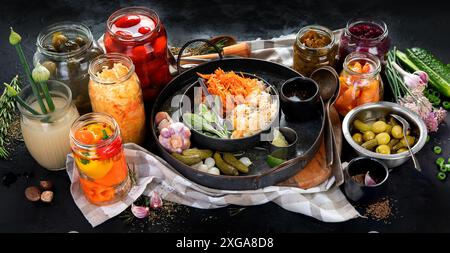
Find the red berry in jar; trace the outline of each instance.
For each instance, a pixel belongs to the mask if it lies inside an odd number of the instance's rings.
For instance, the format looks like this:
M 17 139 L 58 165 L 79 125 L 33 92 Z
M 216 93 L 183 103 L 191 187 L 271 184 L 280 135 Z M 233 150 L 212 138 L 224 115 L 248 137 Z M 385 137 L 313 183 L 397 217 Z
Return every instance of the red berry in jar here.
M 151 30 L 151 28 L 146 26 L 142 26 L 144 27 L 140 27 L 138 30 L 138 32 L 142 34 L 146 34 L 150 32 Z
M 122 36 L 127 38 L 131 38 L 134 36 L 129 32 L 121 30 L 119 30 L 115 32 L 116 34 L 117 35 Z
M 164 27 L 157 14 L 153 10 L 143 7 L 128 7 L 117 11 L 110 16 L 107 23 L 107 32 L 105 35 L 105 46 L 108 52 L 116 52 L 123 53 L 131 58 L 135 66 L 135 71 L 140 81 L 143 91 L 150 87 L 155 88 L 166 84 L 171 80 L 167 55 L 167 36 Z M 121 45 L 122 50 L 118 51 L 114 44 L 107 41 L 108 34 L 112 41 L 116 42 Z M 155 94 L 144 96 L 152 99 L 157 95 L 160 89 L 153 90 Z M 156 71 L 162 71 L 159 69 L 164 69 L 163 74 L 155 74 Z M 126 36 L 117 35 L 117 33 L 125 33 Z
M 115 26 L 119 28 L 128 28 L 136 25 L 140 23 L 141 20 L 139 16 L 137 15 L 127 15 L 121 17 L 116 21 L 114 23 Z

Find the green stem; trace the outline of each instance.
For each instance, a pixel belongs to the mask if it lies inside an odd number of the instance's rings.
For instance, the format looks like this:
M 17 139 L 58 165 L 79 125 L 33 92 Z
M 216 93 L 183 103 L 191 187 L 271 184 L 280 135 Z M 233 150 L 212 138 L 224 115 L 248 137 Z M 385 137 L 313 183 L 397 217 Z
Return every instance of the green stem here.
M 20 44 L 20 43 L 16 45 L 15 46 L 15 47 L 19 57 L 19 59 L 25 71 L 27 77 L 28 77 L 32 90 L 33 94 L 37 97 L 37 101 L 41 109 L 42 113 L 46 114 L 48 113 L 46 108 L 40 95 L 39 90 L 37 86 L 32 77 L 30 68 L 26 60 L 24 53 Z
M 55 106 L 49 92 L 48 86 L 47 86 L 46 82 L 40 82 L 40 85 L 46 100 L 48 107 L 51 113 L 52 112 L 55 110 Z
M 17 102 L 23 107 L 31 113 L 35 115 L 39 115 L 41 114 L 32 108 L 24 101 L 18 96 L 15 96 Z

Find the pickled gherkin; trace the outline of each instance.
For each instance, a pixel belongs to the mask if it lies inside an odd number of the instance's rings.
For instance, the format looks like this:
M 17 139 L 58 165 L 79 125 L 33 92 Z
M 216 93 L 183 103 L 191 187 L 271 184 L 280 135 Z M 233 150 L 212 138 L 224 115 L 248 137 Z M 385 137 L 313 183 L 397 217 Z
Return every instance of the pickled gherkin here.
M 364 133 L 365 132 L 370 131 L 372 130 L 371 126 L 357 119 L 353 122 L 353 126 L 359 131 Z

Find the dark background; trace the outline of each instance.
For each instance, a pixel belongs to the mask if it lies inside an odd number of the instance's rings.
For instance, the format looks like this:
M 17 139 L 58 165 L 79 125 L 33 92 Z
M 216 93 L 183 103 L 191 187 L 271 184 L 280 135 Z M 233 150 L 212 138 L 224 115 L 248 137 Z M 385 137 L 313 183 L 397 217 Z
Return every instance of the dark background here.
M 433 134 L 431 140 L 418 155 L 423 170 L 422 175 L 415 171 L 410 161 L 393 171 L 388 183 L 388 193 L 396 209 L 395 215 L 387 224 L 367 219 L 358 219 L 336 224 L 324 223 L 302 215 L 286 211 L 274 204 L 269 204 L 247 208 L 236 215 L 229 215 L 236 207 L 213 210 L 202 210 L 178 206 L 175 214 L 162 213 L 159 221 L 125 223 L 117 217 L 93 229 L 75 205 L 69 192 L 69 179 L 65 172 L 50 173 L 41 167 L 32 159 L 23 144 L 16 148 L 11 161 L 0 161 L 0 177 L 10 172 L 18 174 L 31 173 L 31 177 L 21 176 L 11 186 L 0 185 L 0 232 L 67 232 L 73 230 L 83 232 L 250 232 L 365 232 L 375 230 L 381 232 L 450 232 L 450 181 L 441 182 L 436 179 L 437 170 L 434 161 L 437 157 L 431 150 L 434 145 L 442 145 L 444 158 L 450 156 L 448 118 L 437 134 Z M 416 46 L 428 49 L 445 62 L 450 63 L 450 32 L 448 16 L 449 8 L 440 1 L 405 2 L 391 1 L 256 1 L 252 2 L 224 0 L 196 1 L 52 1 L 3 1 L 0 13 L 0 73 L 1 81 L 8 82 L 16 74 L 22 72 L 15 51 L 8 43 L 9 27 L 13 26 L 23 37 L 22 44 L 30 62 L 35 49 L 35 39 L 42 28 L 55 22 L 69 20 L 81 22 L 90 27 L 96 39 L 105 31 L 105 21 L 112 12 L 124 6 L 142 5 L 155 9 L 167 28 L 170 45 L 180 45 L 189 39 L 224 34 L 234 35 L 240 40 L 265 39 L 296 32 L 303 26 L 315 23 L 334 29 L 343 28 L 349 18 L 367 16 L 380 18 L 387 23 L 393 43 L 400 48 Z M 24 187 L 36 183 L 40 178 L 51 179 L 55 184 L 55 197 L 53 205 L 36 204 L 28 202 L 24 196 Z

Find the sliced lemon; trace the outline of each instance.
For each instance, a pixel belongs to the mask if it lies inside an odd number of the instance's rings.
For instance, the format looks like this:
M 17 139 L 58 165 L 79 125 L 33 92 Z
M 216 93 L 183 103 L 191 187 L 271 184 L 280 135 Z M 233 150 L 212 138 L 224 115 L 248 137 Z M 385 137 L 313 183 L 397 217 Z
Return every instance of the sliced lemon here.
M 100 179 L 107 175 L 110 170 L 111 170 L 113 166 L 113 162 L 110 159 L 106 160 L 88 160 L 81 158 L 77 157 L 75 160 L 77 165 L 81 172 L 85 173 L 84 174 L 90 178 L 95 179 Z

